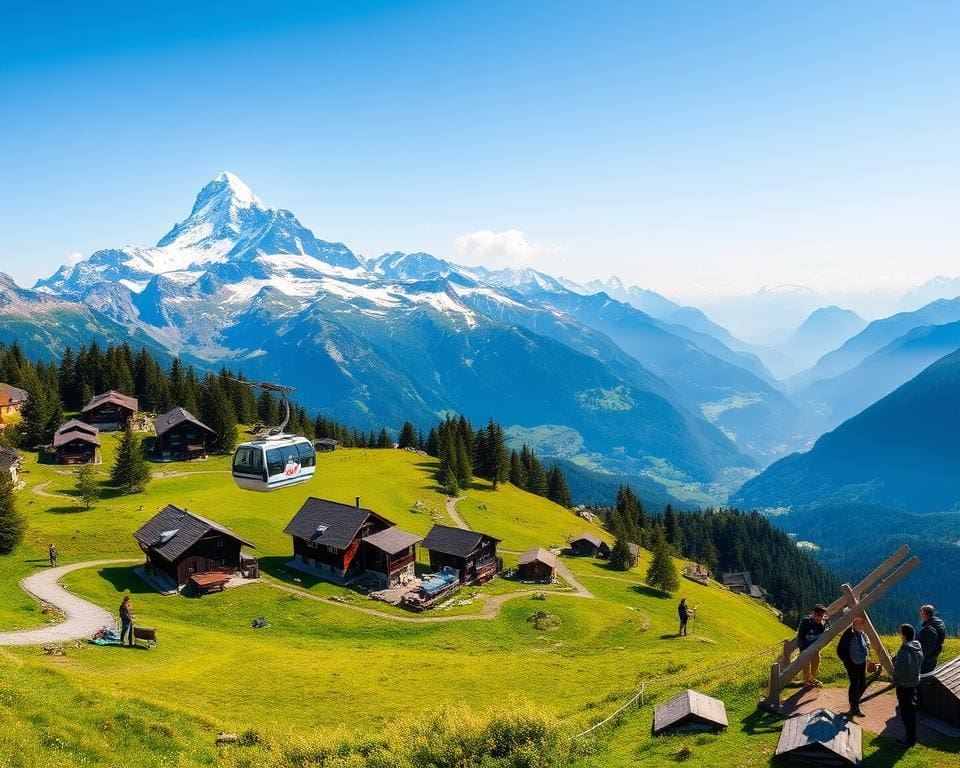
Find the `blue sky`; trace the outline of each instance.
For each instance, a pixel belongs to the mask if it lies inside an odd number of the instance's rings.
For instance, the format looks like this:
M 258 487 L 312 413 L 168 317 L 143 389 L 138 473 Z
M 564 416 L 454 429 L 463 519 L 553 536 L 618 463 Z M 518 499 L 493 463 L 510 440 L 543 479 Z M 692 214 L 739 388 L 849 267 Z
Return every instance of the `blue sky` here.
M 960 52 L 960 4 L 949 2 L 487 2 L 207 3 L 38 4 L 7 6 L 0 32 L 0 141 L 4 198 L 0 211 L 0 267 L 24 285 L 51 272 L 70 255 L 123 244 L 151 245 L 187 213 L 199 188 L 222 169 L 237 173 L 269 204 L 290 209 L 322 238 L 341 240 L 367 257 L 391 250 L 425 250 L 458 260 L 527 264 L 580 279 L 611 274 L 682 297 L 747 290 L 766 284 L 794 283 L 853 290 L 918 282 L 937 273 L 956 274 L 960 210 Z

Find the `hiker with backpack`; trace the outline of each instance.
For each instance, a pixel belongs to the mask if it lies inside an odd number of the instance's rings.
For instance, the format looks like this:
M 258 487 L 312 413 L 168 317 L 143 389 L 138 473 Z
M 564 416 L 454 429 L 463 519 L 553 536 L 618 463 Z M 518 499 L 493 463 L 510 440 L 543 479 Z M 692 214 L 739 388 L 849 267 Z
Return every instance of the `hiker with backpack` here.
M 932 672 L 937 666 L 938 658 L 943 646 L 946 636 L 945 624 L 936 614 L 934 606 L 928 604 L 920 607 L 921 626 L 917 635 L 917 639 L 920 643 L 923 653 L 923 662 L 920 670 L 922 674 Z
M 679 626 L 678 636 L 687 636 L 687 625 L 690 614 L 690 611 L 686 603 L 686 598 L 681 598 L 680 602 L 678 606 Z
M 802 620 L 799 626 L 797 636 L 798 648 L 801 653 L 816 642 L 819 637 L 827 628 L 829 622 L 826 616 L 826 608 L 818 603 L 814 608 L 813 612 Z M 822 687 L 823 683 L 817 678 L 821 660 L 819 651 L 803 666 L 803 683 L 805 687 Z
M 849 709 L 845 716 L 849 719 L 856 717 L 863 717 L 864 713 L 860 709 L 860 701 L 866 689 L 866 669 L 870 654 L 870 641 L 864 632 L 865 620 L 864 616 L 856 616 L 853 620 L 852 625 L 843 632 L 837 646 L 837 654 L 845 667 L 848 677 L 848 695 Z

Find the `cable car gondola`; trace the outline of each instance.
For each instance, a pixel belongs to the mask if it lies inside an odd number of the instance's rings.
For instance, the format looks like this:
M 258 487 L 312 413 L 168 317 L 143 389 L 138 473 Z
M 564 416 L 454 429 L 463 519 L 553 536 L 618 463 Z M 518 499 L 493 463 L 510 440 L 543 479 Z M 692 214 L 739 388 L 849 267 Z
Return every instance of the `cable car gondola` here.
M 313 477 L 316 465 L 316 454 L 312 441 L 302 436 L 284 433 L 290 414 L 289 404 L 286 395 L 292 388 L 274 384 L 236 380 L 254 387 L 281 393 L 286 411 L 282 425 L 237 446 L 232 462 L 232 475 L 236 485 L 242 489 L 263 492 L 272 491 L 306 482 Z

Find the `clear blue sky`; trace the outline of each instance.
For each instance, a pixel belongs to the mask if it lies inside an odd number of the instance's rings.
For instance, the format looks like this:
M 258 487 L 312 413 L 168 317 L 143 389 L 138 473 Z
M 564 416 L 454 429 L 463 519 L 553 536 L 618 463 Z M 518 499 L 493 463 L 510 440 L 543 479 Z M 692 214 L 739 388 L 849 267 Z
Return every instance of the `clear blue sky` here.
M 233 170 L 269 204 L 290 209 L 322 238 L 341 240 L 368 257 L 389 250 L 427 250 L 447 257 L 526 263 L 581 279 L 611 274 L 676 295 L 790 282 L 850 285 L 955 274 L 960 230 L 960 3 L 952 2 L 503 2 L 251 2 L 6 4 L 0 32 L 0 142 L 3 200 L 0 206 L 0 268 L 25 284 L 51 272 L 71 254 L 127 244 L 151 245 L 188 211 L 198 189 L 221 170 Z

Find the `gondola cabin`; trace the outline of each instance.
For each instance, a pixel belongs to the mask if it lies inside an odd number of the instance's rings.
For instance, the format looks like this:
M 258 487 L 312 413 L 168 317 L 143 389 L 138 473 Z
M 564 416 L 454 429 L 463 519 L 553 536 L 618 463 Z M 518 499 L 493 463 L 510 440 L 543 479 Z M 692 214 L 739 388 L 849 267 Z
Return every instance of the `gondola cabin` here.
M 85 464 L 98 463 L 100 458 L 100 441 L 98 428 L 75 419 L 71 419 L 60 426 L 54 435 L 53 444 L 56 462 L 60 464 Z
M 316 465 L 316 453 L 311 441 L 303 437 L 282 434 L 262 437 L 239 445 L 235 451 L 232 467 L 232 475 L 237 486 L 243 489 L 263 492 L 276 490 L 306 482 L 314 476 Z
M 344 583 L 362 575 L 365 570 L 363 540 L 395 526 L 392 522 L 369 509 L 362 508 L 358 497 L 354 506 L 317 498 L 309 497 L 283 531 L 292 537 L 294 556 L 292 565 L 337 583 Z M 398 567 L 404 567 L 399 563 L 406 555 L 402 546 L 395 551 Z M 412 541 L 405 546 L 411 547 L 416 543 Z
M 94 396 L 91 400 L 81 411 L 81 416 L 86 423 L 99 426 L 104 429 L 111 428 L 124 428 L 135 413 L 140 409 L 137 398 L 112 390 L 104 393 Z
M 434 524 L 421 546 L 428 551 L 431 569 L 436 572 L 445 567 L 451 568 L 459 573 L 461 583 L 466 585 L 486 582 L 500 571 L 503 562 L 497 557 L 496 549 L 500 539 L 478 532 Z
M 176 407 L 154 420 L 154 428 L 156 436 L 156 446 L 153 452 L 160 458 L 169 459 L 192 460 L 206 457 L 210 441 L 215 432 L 183 407 Z
M 238 572 L 241 567 L 241 550 L 244 546 L 253 548 L 253 544 L 217 523 L 171 504 L 160 511 L 144 524 L 134 535 L 146 557 L 146 568 L 154 574 L 159 574 L 181 587 L 187 583 L 193 575 L 217 572 L 230 573 Z

